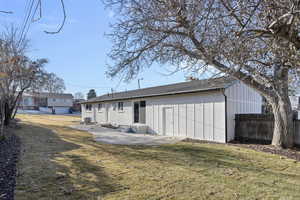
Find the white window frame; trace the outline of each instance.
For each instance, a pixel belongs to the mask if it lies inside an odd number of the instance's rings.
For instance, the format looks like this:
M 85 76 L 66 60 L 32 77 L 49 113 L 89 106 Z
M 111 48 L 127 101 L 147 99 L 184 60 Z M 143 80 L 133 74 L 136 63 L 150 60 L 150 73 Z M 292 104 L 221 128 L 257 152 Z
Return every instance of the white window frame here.
M 103 103 L 98 103 L 97 105 L 99 106 L 97 106 L 98 112 L 102 112 L 103 111 Z M 102 105 L 100 106 L 100 105 Z M 100 108 L 99 107 L 100 107 Z
M 93 108 L 92 104 L 86 104 L 85 107 L 86 112 L 92 112 L 92 106 Z M 90 109 L 86 108 L 90 106 Z
M 117 103 L 112 103 L 112 110 L 115 111 L 117 110 Z

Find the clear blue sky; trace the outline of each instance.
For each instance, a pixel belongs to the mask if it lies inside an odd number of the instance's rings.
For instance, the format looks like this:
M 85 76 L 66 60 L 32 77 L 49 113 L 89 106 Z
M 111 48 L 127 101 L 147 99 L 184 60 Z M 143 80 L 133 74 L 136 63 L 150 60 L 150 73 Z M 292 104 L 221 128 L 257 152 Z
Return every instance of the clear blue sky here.
M 138 87 L 137 80 L 133 80 L 129 83 L 120 82 L 118 78 L 112 80 L 106 77 L 105 73 L 106 69 L 106 64 L 110 61 L 106 54 L 110 51 L 111 44 L 108 38 L 103 34 L 109 33 L 110 29 L 109 24 L 113 22 L 116 18 L 113 11 L 106 9 L 100 0 L 91 0 L 87 1 L 75 0 L 65 0 L 67 15 L 67 21 L 61 33 L 53 35 L 45 34 L 44 30 L 51 31 L 55 31 L 62 20 L 62 12 L 59 0 L 51 1 L 47 0 L 43 0 L 43 18 L 38 22 L 32 23 L 28 33 L 28 37 L 31 41 L 30 51 L 27 53 L 33 58 L 47 58 L 50 62 L 46 67 L 47 71 L 55 73 L 65 80 L 67 91 L 71 93 L 80 92 L 86 94 L 90 88 L 96 89 L 97 95 L 109 92 L 111 87 L 118 91 L 134 89 Z M 141 82 L 141 87 L 147 87 L 184 81 L 184 73 L 180 72 L 170 76 L 163 75 L 168 73 L 167 68 L 156 65 L 140 73 L 139 78 L 144 78 Z M 21 27 L 25 13 L 25 7 L 28 2 L 27 0 L 0 0 L 0 10 L 7 10 L 15 12 L 10 15 L 0 13 L 0 32 L 6 26 L 13 23 Z

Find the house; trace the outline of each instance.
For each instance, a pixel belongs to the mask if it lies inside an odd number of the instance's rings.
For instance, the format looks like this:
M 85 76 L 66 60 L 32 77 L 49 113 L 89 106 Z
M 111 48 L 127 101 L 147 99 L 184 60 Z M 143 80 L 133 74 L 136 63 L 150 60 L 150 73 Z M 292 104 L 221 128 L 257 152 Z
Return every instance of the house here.
M 81 102 L 85 101 L 85 99 L 74 99 L 73 102 L 72 110 L 76 112 L 81 112 Z
M 65 114 L 70 112 L 70 109 L 73 105 L 73 95 L 71 94 L 46 93 L 45 93 L 24 93 L 19 103 L 19 109 L 26 110 L 37 110 L 48 113 Z
M 299 96 L 291 96 L 289 97 L 290 99 L 291 105 L 293 110 L 300 110 L 300 100 Z
M 140 131 L 139 127 L 143 127 L 148 133 L 162 135 L 184 137 L 225 143 L 234 139 L 235 114 L 242 113 L 261 113 L 262 102 L 262 98 L 259 93 L 239 81 L 225 77 L 213 79 L 198 80 L 142 89 L 103 95 L 86 101 L 82 103 L 82 121 L 86 118 L 90 118 L 92 122 L 103 123 L 109 123 L 121 126 L 130 126 L 135 130 Z

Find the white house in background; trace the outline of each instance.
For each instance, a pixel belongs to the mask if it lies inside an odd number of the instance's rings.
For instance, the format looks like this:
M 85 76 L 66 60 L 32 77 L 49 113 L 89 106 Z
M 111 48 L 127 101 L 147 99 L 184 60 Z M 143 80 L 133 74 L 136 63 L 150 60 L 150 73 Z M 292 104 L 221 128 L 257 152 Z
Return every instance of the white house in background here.
M 254 90 L 239 81 L 229 78 L 221 77 L 223 78 L 200 80 L 196 80 L 174 84 L 161 86 L 103 95 L 89 100 L 82 103 L 82 121 L 86 118 L 90 118 L 92 122 L 103 123 L 109 123 L 124 126 L 129 126 L 137 130 L 142 126 L 148 133 L 162 135 L 184 137 L 225 143 L 234 139 L 235 114 L 242 113 L 261 113 L 262 103 L 262 97 Z
M 290 96 L 291 105 L 293 110 L 300 110 L 300 97 L 298 96 Z
M 70 112 L 70 109 L 73 105 L 73 95 L 71 94 L 46 93 L 45 93 L 24 93 L 22 97 L 19 104 L 19 109 L 26 110 L 38 110 L 42 112 L 49 113 L 55 112 L 57 114 L 65 114 Z

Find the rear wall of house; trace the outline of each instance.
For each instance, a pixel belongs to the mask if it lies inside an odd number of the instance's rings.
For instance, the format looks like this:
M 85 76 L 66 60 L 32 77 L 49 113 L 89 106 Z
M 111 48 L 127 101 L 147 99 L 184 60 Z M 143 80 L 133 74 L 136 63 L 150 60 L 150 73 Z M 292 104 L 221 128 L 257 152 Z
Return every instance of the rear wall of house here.
M 258 93 L 253 89 L 238 81 L 236 81 L 238 82 L 229 87 L 225 90 L 225 93 L 227 97 L 227 141 L 229 141 L 234 140 L 235 134 L 234 129 L 235 131 L 235 114 L 240 114 L 261 113 L 262 107 L 262 98 L 260 94 Z
M 132 112 L 131 101 L 113 101 L 104 103 L 103 102 L 103 106 L 101 110 L 99 111 L 96 107 L 96 116 L 96 120 L 98 123 L 107 122 L 119 125 L 130 125 L 132 122 Z M 119 110 L 118 107 L 118 102 L 123 102 L 123 110 Z M 105 109 L 109 110 L 108 111 L 108 118 L 106 122 L 106 111 Z M 95 106 L 98 107 L 98 104 Z M 115 105 L 115 110 L 114 107 L 114 103 Z
M 149 127 L 151 133 L 162 135 L 185 137 L 218 142 L 225 142 L 225 96 L 220 92 L 209 92 L 203 93 L 197 93 L 151 98 L 146 100 L 146 123 Z
M 133 119 L 132 112 L 132 105 L 131 101 L 112 101 L 108 102 L 105 102 L 101 103 L 103 108 L 99 109 L 98 109 L 100 103 L 93 103 L 92 105 L 92 109 L 91 111 L 87 111 L 84 104 L 82 104 L 82 120 L 83 122 L 84 118 L 88 117 L 92 119 L 92 122 L 102 123 L 106 123 L 106 122 L 119 125 L 128 125 L 132 124 Z M 118 102 L 123 102 L 123 110 L 119 110 L 118 107 Z M 114 104 L 116 105 L 114 110 Z

